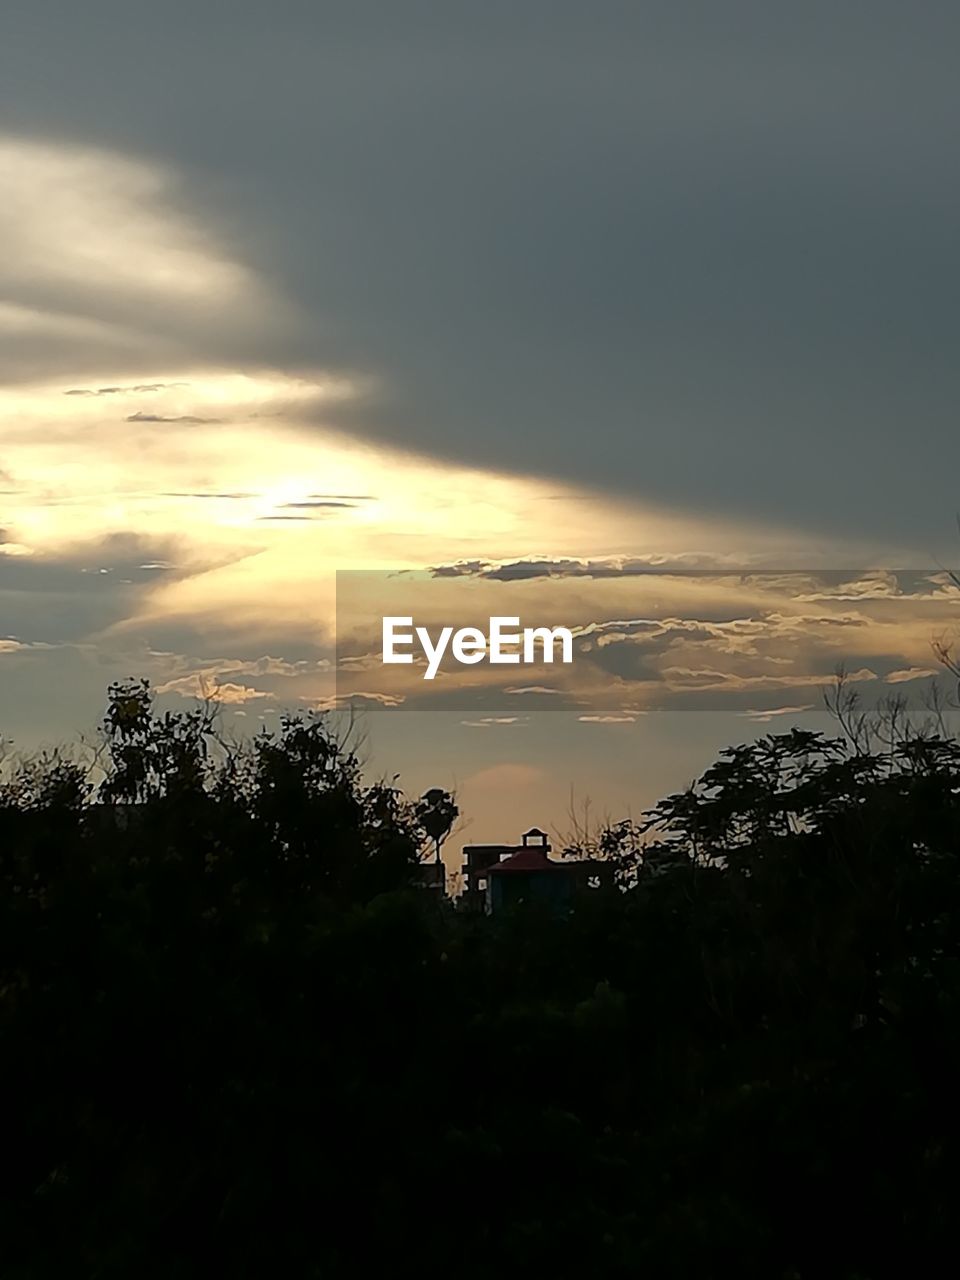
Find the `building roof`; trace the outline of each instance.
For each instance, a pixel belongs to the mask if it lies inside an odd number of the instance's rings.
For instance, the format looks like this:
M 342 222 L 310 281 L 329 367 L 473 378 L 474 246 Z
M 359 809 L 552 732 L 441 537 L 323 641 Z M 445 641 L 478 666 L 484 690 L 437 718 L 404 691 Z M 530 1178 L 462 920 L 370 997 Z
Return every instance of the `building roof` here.
M 557 871 L 565 872 L 569 870 L 568 866 L 549 859 L 540 848 L 527 847 L 520 850 L 504 860 L 489 867 L 486 874 L 491 875 L 509 873 L 523 873 Z

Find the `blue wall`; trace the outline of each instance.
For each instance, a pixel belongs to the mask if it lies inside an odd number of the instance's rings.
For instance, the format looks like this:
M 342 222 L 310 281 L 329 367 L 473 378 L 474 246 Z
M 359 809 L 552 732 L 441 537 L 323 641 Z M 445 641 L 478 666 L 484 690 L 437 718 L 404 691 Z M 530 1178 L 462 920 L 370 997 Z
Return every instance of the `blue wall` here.
M 490 876 L 488 880 L 488 900 L 490 911 L 495 912 L 526 904 L 544 906 L 561 910 L 568 905 L 573 895 L 573 876 L 557 871 L 531 871 L 527 872 L 514 872 Z

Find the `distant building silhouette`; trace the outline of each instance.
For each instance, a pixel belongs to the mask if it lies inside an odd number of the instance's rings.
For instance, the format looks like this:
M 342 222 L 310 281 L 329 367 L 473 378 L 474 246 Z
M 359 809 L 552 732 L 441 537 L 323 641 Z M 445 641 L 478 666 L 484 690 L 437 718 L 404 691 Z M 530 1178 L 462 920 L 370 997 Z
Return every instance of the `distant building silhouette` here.
M 446 896 L 446 869 L 442 861 L 421 862 L 417 867 L 414 882 L 417 887 L 423 888 L 442 896 Z
M 546 833 L 536 827 L 522 834 L 520 845 L 464 845 L 463 879 L 464 890 L 459 903 L 461 909 L 494 913 L 524 905 L 536 905 L 550 909 L 565 910 L 579 890 L 598 886 L 609 879 L 609 865 L 591 860 L 555 860 L 548 857 L 551 849 Z

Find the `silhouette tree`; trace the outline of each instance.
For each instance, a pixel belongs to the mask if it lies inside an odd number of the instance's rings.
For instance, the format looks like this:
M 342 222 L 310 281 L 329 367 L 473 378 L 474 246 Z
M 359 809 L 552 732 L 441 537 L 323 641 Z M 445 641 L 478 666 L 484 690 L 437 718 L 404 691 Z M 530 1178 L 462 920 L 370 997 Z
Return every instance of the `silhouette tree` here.
M 570 914 L 462 915 L 414 887 L 430 811 L 451 815 L 446 792 L 408 802 L 392 782 L 365 782 L 355 755 L 322 717 L 295 716 L 238 744 L 221 737 L 214 706 L 158 715 L 146 683 L 128 681 L 110 688 L 102 749 L 93 762 L 68 751 L 5 759 L 0 777 L 0 1095 L 6 1103 L 0 1178 L 1 1274 L 6 1277 L 342 1277 L 370 1268 L 478 1278 L 518 1272 L 628 1277 L 850 1280 L 931 1273 L 953 1245 L 960 1144 L 954 1097 L 960 1054 L 960 745 L 928 722 L 916 733 L 902 716 L 861 725 L 855 708 L 837 737 L 794 730 L 726 750 L 690 789 L 667 797 L 642 818 L 589 834 L 594 851 L 616 863 L 616 887 L 579 895 Z M 446 1214 L 435 1189 L 448 1187 L 457 1212 Z

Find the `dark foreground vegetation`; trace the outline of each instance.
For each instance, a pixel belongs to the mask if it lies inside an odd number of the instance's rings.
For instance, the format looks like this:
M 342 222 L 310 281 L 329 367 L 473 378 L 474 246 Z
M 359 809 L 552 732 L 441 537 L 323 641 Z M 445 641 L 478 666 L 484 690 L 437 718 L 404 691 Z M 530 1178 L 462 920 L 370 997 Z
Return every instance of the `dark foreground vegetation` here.
M 425 842 L 420 813 L 387 785 L 369 786 L 321 721 L 293 720 L 244 749 L 217 747 L 207 712 L 155 717 L 144 687 L 112 689 L 97 793 L 85 768 L 59 757 L 9 764 L 0 796 L 0 1096 L 3 1100 L 0 1274 L 6 1278 L 354 1277 L 374 1263 L 380 1275 L 713 1277 L 866 1280 L 951 1273 L 960 1180 L 960 747 L 937 730 L 870 739 L 856 728 L 836 741 L 797 731 L 726 752 L 693 791 L 665 800 L 643 830 L 625 823 L 602 835 L 599 850 L 617 864 L 618 888 L 584 894 L 566 917 L 468 917 L 408 884 Z

